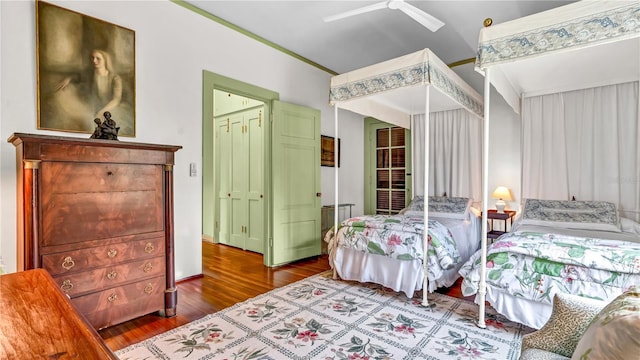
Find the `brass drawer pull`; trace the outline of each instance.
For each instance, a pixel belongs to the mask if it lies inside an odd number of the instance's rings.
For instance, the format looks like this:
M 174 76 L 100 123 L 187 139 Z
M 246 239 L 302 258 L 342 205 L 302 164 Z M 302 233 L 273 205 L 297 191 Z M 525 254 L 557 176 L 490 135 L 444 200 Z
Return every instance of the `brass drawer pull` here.
M 150 294 L 153 292 L 153 285 L 150 283 L 149 283 L 145 286 L 144 291 L 145 293 Z
M 116 256 L 117 254 L 117 250 L 115 249 L 110 249 L 107 254 L 108 256 L 108 257 L 112 258 Z
M 107 274 L 107 278 L 111 280 L 115 279 L 117 276 L 117 275 L 116 271 L 112 271 Z
M 146 253 L 150 253 L 154 251 L 154 247 L 152 243 L 148 242 L 149 243 L 146 243 L 144 250 Z
M 113 302 L 118 299 L 118 295 L 117 294 L 113 294 L 109 296 L 108 299 L 109 302 Z
M 153 267 L 151 263 L 146 263 L 143 268 L 143 272 L 147 273 L 151 271 L 152 271 Z
M 60 288 L 65 293 L 69 292 L 74 287 L 71 281 L 72 280 L 64 280 L 63 283 Z
M 74 268 L 75 263 L 72 259 L 71 257 L 65 257 L 63 263 L 62 262 L 62 267 L 67 270 L 70 270 L 73 266 Z

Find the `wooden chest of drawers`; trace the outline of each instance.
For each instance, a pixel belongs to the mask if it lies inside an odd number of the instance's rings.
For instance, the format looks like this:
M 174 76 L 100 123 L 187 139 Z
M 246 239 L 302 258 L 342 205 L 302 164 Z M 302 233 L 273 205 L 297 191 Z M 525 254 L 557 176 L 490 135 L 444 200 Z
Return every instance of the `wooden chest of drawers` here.
M 16 133 L 8 140 L 16 146 L 17 162 L 18 216 L 18 270 L 45 268 L 51 274 L 61 290 L 69 296 L 76 307 L 97 330 L 156 311 L 168 316 L 175 316 L 177 299 L 174 274 L 173 241 L 173 193 L 172 172 L 175 151 L 182 147 L 101 140 L 85 139 Z

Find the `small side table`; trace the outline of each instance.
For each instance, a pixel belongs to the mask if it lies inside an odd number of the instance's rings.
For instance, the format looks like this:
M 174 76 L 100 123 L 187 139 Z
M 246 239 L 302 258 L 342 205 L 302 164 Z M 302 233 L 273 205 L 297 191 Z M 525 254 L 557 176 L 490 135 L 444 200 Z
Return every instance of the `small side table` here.
M 507 222 L 509 222 L 509 226 L 511 226 L 513 222 L 513 218 L 515 215 L 516 211 L 512 210 L 504 210 L 504 213 L 498 213 L 497 210 L 488 210 L 487 218 L 490 219 L 490 231 L 488 231 L 487 236 L 488 239 L 492 239 L 492 241 L 496 239 L 503 234 L 507 232 Z M 504 221 L 504 231 L 494 230 L 494 220 L 500 220 Z

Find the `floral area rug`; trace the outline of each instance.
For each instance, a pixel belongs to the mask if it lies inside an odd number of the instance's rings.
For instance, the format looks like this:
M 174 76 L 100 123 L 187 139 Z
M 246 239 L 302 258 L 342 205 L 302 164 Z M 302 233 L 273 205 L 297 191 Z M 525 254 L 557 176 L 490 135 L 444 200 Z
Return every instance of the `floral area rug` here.
M 486 317 L 487 329 L 476 327 L 478 306 L 471 302 L 435 293 L 429 295 L 429 307 L 421 306 L 421 292 L 411 300 L 404 295 L 374 284 L 367 284 L 331 279 L 331 272 L 325 272 L 256 297 L 116 352 L 120 360 L 167 359 L 227 359 L 231 360 L 302 359 L 344 360 L 369 359 L 518 359 L 522 335 L 533 330 L 497 315 L 493 309 L 487 308 Z

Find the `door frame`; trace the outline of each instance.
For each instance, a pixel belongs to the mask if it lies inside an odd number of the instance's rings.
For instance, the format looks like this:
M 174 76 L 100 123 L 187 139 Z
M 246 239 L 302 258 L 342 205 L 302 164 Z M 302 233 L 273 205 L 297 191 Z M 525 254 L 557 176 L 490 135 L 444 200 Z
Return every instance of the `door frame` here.
M 272 225 L 268 220 L 270 216 L 271 199 L 271 113 L 273 100 L 279 100 L 279 93 L 237 80 L 205 70 L 203 70 L 203 78 L 202 101 L 203 105 L 202 130 L 202 215 L 202 227 L 201 232 L 204 238 L 207 232 L 211 232 L 211 238 L 215 235 L 214 222 L 217 215 L 215 209 L 215 172 L 214 115 L 214 103 L 213 90 L 216 89 L 264 102 L 264 123 L 265 127 L 264 140 L 267 147 L 264 152 L 264 164 L 265 168 L 264 179 L 265 202 L 264 221 L 265 227 L 264 234 L 270 234 Z M 269 248 L 268 239 L 265 239 L 263 261 L 265 265 L 269 267 Z M 205 217 L 212 219 L 209 223 L 205 222 Z M 213 237 L 214 243 L 218 241 Z

